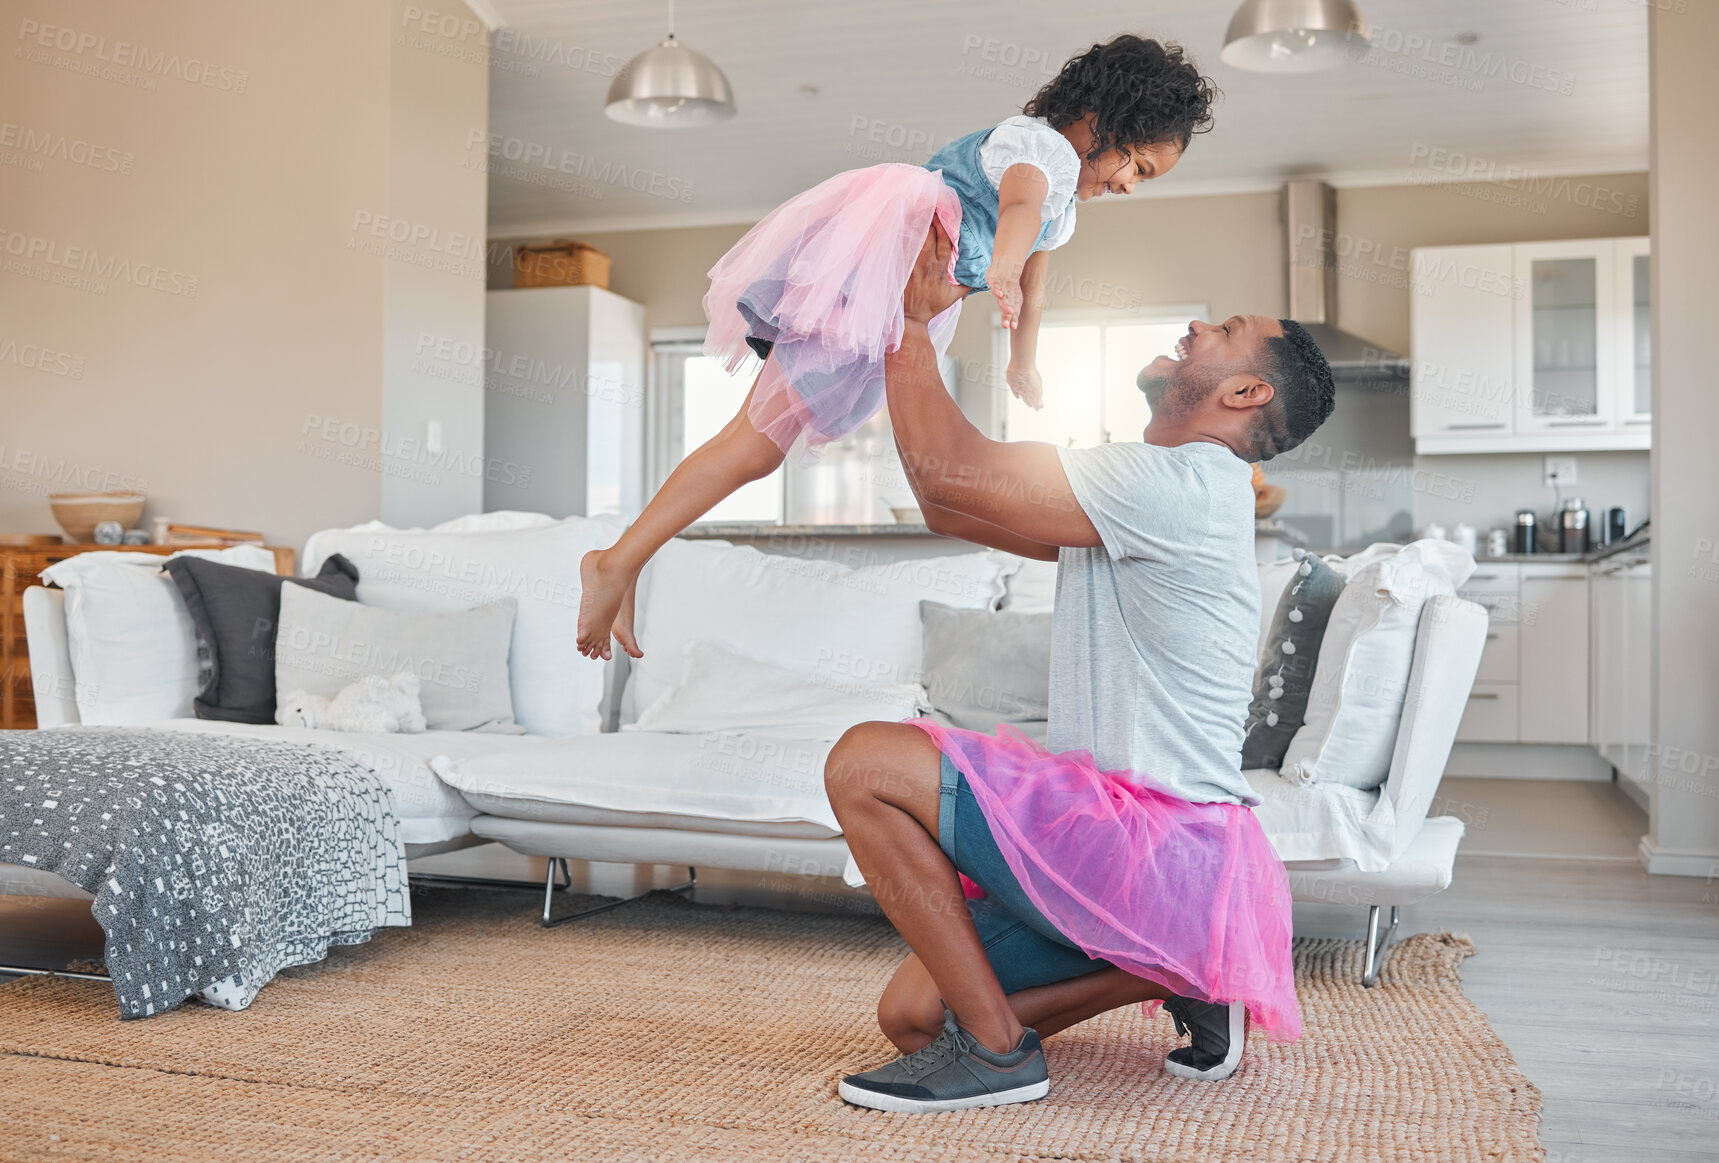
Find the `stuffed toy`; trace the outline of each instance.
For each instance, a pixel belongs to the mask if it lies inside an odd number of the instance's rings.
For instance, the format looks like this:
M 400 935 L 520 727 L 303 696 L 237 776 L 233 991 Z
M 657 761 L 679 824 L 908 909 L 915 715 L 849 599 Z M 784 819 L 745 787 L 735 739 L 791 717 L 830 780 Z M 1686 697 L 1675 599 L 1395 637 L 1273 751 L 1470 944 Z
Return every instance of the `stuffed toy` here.
M 315 695 L 301 690 L 279 697 L 275 719 L 280 725 L 308 727 L 343 732 L 394 733 L 420 733 L 426 730 L 426 721 L 421 709 L 419 678 L 408 670 L 389 678 L 370 675 L 344 688 L 331 698 Z

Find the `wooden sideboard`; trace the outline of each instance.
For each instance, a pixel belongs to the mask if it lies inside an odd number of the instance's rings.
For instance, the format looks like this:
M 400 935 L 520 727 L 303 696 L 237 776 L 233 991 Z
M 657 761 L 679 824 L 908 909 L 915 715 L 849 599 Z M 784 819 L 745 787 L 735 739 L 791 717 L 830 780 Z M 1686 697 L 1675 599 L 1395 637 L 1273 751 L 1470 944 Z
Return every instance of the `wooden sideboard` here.
M 160 546 L 154 545 L 114 546 L 97 544 L 51 543 L 0 543 L 0 730 L 35 727 L 34 692 L 23 620 L 22 597 L 26 588 L 43 584 L 38 576 L 53 564 L 82 553 L 114 550 L 164 555 L 190 548 L 226 548 L 221 544 Z M 296 553 L 291 547 L 264 546 L 274 554 L 277 574 L 293 576 Z

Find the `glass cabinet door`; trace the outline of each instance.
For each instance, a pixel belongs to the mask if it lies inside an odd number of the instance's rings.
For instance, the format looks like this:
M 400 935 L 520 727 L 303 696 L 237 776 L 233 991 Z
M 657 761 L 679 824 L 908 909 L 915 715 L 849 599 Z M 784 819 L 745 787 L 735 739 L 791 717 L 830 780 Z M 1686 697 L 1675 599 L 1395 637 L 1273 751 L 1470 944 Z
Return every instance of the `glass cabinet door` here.
M 1612 424 L 1611 391 L 1615 382 L 1612 290 L 1613 240 L 1599 240 L 1570 243 L 1529 244 L 1516 247 L 1517 335 L 1516 432 L 1567 433 L 1606 429 Z
M 1619 429 L 1626 430 L 1644 429 L 1651 424 L 1651 316 L 1649 239 L 1645 237 L 1616 239 L 1617 318 L 1619 334 L 1618 371 L 1616 419 Z

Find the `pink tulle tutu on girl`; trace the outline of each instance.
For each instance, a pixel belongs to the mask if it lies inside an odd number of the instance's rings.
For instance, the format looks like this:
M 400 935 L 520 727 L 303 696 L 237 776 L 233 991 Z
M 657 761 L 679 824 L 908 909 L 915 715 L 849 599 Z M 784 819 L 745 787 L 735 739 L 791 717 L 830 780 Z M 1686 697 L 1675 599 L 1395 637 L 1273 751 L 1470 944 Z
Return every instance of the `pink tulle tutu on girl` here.
M 1190 802 L 1159 791 L 1149 777 L 1127 772 L 1100 772 L 1086 752 L 1051 753 L 1006 724 L 993 736 L 913 719 L 966 778 L 1006 861 L 1030 899 L 1063 934 L 1088 954 L 1169 989 L 1172 993 L 1213 1002 L 1244 1001 L 1251 1020 L 1274 1040 L 1294 1040 L 1302 1031 L 1291 960 L 1291 901 L 1286 872 L 1250 809 L 1236 804 Z
M 884 404 L 883 360 L 900 345 L 903 327 L 902 296 L 934 217 L 952 241 L 958 239 L 962 208 L 956 196 L 937 173 L 906 164 L 884 164 L 838 174 L 779 206 L 748 232 L 709 272 L 711 284 L 703 303 L 710 324 L 704 350 L 733 372 L 752 356 L 771 353 L 748 408 L 751 423 L 786 452 L 801 435 L 813 448 L 854 431 Z M 959 303 L 933 320 L 931 335 L 939 356 L 946 348 L 959 312 Z

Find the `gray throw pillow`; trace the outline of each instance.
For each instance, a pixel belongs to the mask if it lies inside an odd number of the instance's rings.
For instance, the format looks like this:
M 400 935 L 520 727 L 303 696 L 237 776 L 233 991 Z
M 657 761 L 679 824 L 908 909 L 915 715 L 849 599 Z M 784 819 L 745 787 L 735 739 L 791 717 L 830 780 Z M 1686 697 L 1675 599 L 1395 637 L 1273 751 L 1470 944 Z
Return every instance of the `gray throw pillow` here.
M 335 553 L 326 560 L 315 578 L 295 579 L 187 555 L 169 560 L 164 567 L 178 587 L 196 633 L 202 688 L 192 705 L 198 718 L 260 724 L 274 724 L 276 709 L 274 650 L 283 584 L 307 587 L 345 600 L 356 601 L 358 570 L 345 556 Z
M 443 613 L 396 611 L 330 597 L 297 585 L 282 588 L 279 627 L 275 645 L 275 684 L 281 699 L 299 690 L 327 697 L 372 673 L 388 679 L 408 669 L 419 677 L 422 708 L 428 730 L 493 730 L 514 724 L 507 659 L 518 601 L 510 597 L 467 610 Z
M 1261 650 L 1248 717 L 1242 757 L 1243 769 L 1279 769 L 1295 734 L 1304 723 L 1319 652 L 1333 607 L 1345 583 L 1319 556 L 1296 549 L 1297 571 L 1282 595 Z
M 923 683 L 937 719 L 957 727 L 990 733 L 1002 722 L 1018 726 L 1030 736 L 1041 739 L 1048 713 L 1052 614 L 960 609 L 929 601 L 920 602 L 923 635 Z

